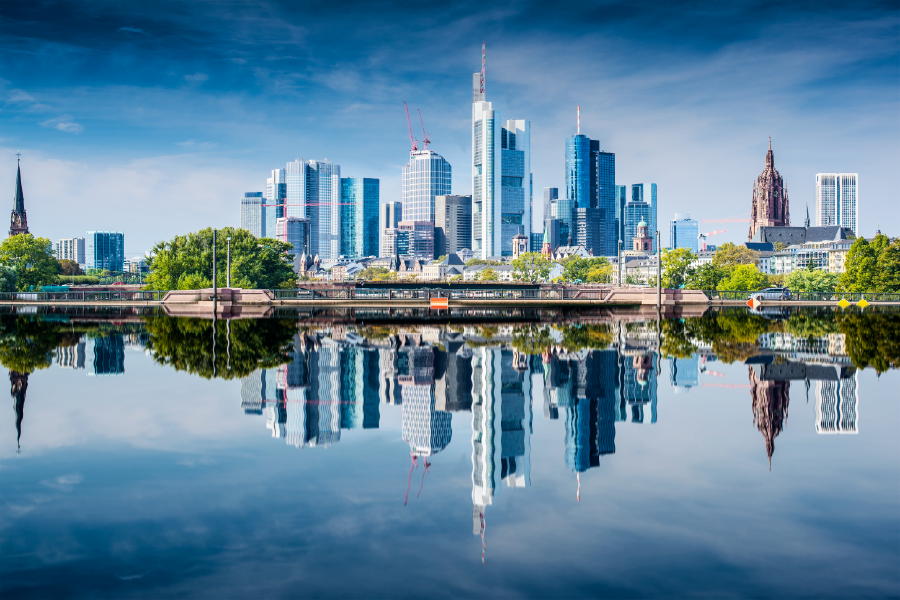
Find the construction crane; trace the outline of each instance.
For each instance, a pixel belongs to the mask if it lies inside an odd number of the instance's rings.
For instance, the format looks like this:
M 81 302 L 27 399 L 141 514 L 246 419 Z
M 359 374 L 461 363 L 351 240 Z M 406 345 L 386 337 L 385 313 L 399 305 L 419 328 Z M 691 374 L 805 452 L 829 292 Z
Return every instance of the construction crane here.
M 423 140 L 424 150 L 428 151 L 428 145 L 430 142 L 428 135 L 425 130 L 423 121 L 420 109 L 417 109 L 419 115 L 423 133 Z
M 724 233 L 728 230 L 720 230 L 716 231 L 704 233 L 701 233 L 697 236 L 700 243 L 700 250 L 705 252 L 707 248 L 706 243 L 706 237 L 715 235 L 719 234 Z
M 411 152 L 415 152 L 418 150 L 417 141 L 414 137 L 411 130 L 410 118 L 409 116 L 407 103 L 404 100 L 404 106 L 406 114 L 406 118 L 408 126 L 409 133 L 411 146 Z

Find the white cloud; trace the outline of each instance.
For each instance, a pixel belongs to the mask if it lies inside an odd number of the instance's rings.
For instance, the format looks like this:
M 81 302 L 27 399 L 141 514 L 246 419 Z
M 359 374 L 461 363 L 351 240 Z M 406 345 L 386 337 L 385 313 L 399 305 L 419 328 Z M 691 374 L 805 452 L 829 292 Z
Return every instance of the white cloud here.
M 133 33 L 143 35 L 148 37 L 152 37 L 142 29 L 138 28 L 130 27 L 121 27 L 116 31 L 118 32 Z
M 83 481 L 83 476 L 77 473 L 63 475 L 51 480 L 45 480 L 41 482 L 45 486 L 61 491 L 68 492 L 76 485 Z
M 213 142 L 198 142 L 192 139 L 184 141 L 175 144 L 186 149 L 194 149 L 204 151 L 213 149 L 217 147 L 217 144 Z
M 208 75 L 204 73 L 198 73 L 183 76 L 185 80 L 190 83 L 196 84 L 200 84 L 208 80 Z
M 12 90 L 8 98 L 9 102 L 33 102 L 35 101 L 34 97 L 20 89 Z
M 58 117 L 41 122 L 41 126 L 49 128 L 53 128 L 68 133 L 81 133 L 84 129 L 84 127 L 78 123 L 71 120 L 72 119 L 71 115 L 65 115 Z

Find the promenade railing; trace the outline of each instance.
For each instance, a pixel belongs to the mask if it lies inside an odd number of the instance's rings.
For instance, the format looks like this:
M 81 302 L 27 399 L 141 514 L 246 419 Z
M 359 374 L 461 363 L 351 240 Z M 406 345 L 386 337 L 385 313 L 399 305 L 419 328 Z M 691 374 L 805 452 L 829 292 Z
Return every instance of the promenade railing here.
M 831 302 L 838 303 L 842 298 L 853 304 L 863 299 L 869 302 L 900 302 L 900 293 L 868 292 L 855 292 L 851 293 L 837 292 L 800 292 L 792 291 L 790 301 Z M 712 300 L 747 300 L 761 292 L 758 290 L 753 291 L 747 290 L 732 291 L 710 290 L 704 290 L 704 294 Z
M 125 301 L 129 302 L 146 301 L 156 302 L 161 301 L 167 292 L 163 291 L 80 291 L 58 292 L 6 292 L 0 293 L 0 301 L 5 302 L 108 302 Z
M 609 293 L 609 288 L 564 288 L 542 289 L 512 289 L 501 287 L 480 287 L 476 289 L 399 289 L 369 288 L 354 288 L 314 290 L 300 289 L 272 290 L 275 300 L 426 300 L 432 298 L 446 298 L 464 300 L 490 299 L 531 300 L 601 300 Z

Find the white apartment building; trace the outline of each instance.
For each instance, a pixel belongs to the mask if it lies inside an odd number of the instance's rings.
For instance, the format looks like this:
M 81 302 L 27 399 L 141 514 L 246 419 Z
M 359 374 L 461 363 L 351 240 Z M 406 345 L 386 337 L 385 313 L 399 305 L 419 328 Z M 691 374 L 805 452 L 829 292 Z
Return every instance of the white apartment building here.
M 855 235 L 858 235 L 858 173 L 818 173 L 816 177 L 816 226 L 839 226 L 851 229 Z
M 85 258 L 85 238 L 68 238 L 59 240 L 56 246 L 56 258 L 59 260 L 71 260 L 77 263 L 83 267 L 86 263 Z

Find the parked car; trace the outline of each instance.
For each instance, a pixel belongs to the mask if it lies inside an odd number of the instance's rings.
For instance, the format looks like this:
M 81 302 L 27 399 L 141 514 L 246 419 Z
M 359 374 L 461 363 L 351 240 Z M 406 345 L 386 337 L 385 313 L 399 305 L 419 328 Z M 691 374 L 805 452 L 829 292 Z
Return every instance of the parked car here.
M 792 300 L 791 291 L 787 288 L 774 287 L 772 288 L 768 288 L 754 292 L 748 295 L 748 299 L 755 299 L 760 301 L 767 300 Z

